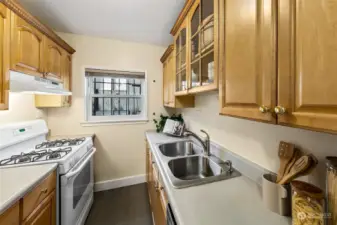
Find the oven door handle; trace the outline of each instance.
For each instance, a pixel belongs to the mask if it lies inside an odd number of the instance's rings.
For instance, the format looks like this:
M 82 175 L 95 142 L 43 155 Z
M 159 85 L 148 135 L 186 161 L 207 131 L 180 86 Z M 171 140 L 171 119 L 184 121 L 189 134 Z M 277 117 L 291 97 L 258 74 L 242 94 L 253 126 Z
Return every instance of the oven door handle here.
M 73 167 L 75 168 L 80 164 L 82 165 L 80 166 L 75 170 L 65 174 L 64 177 L 68 179 L 81 172 L 82 170 L 89 160 L 91 160 L 92 156 L 95 154 L 96 150 L 97 149 L 93 147 L 91 152 L 87 157 L 86 155 L 86 159 L 82 162 L 81 160 Z

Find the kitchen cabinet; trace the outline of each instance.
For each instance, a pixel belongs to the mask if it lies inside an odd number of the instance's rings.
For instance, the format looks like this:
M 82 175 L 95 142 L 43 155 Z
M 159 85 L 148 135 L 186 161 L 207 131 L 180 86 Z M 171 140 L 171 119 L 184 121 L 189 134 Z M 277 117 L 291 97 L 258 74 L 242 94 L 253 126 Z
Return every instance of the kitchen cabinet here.
M 300 127 L 336 133 L 337 131 L 337 68 L 337 45 L 336 32 L 337 10 L 337 0 L 323 0 L 319 1 L 311 0 L 297 0 L 295 1 L 279 1 L 278 36 L 278 101 L 275 110 L 278 117 L 278 123 L 284 125 Z
M 11 0 L 7 0 L 0 2 L 0 53 L 0 110 L 7 110 L 8 108 L 9 70 L 15 71 L 34 76 L 46 78 L 58 82 L 62 82 L 66 89 L 71 90 L 71 55 L 76 51 L 65 42 L 50 29 L 42 24 L 33 16 L 24 9 L 17 1 Z M 59 107 L 70 106 L 71 102 L 71 97 L 53 96 L 38 98 L 36 105 L 38 107 Z
M 55 225 L 56 223 L 56 198 L 55 191 L 53 191 L 50 195 L 46 197 L 43 201 L 29 216 L 22 224 L 25 225 Z
M 53 41 L 46 37 L 45 40 L 45 47 L 44 45 L 46 59 L 44 71 L 45 71 L 45 77 L 55 81 L 62 82 L 62 66 L 63 52 L 61 48 L 55 43 Z
M 176 91 L 175 95 L 179 96 L 198 93 L 207 91 L 216 90 L 218 87 L 219 60 L 218 55 L 219 45 L 218 22 L 219 24 L 218 4 L 217 0 L 198 0 L 194 1 L 186 1 L 185 5 L 179 16 L 179 17 L 171 32 L 175 40 L 175 44 L 174 46 L 175 52 L 174 56 L 176 65 L 175 69 L 176 77 Z
M 147 175 L 146 173 L 147 180 L 148 192 L 150 200 L 151 210 L 153 214 L 154 220 L 156 225 L 165 225 L 166 223 L 166 204 L 165 206 L 163 205 L 162 194 L 166 196 L 165 190 L 160 182 L 160 176 L 157 165 L 156 164 L 152 158 L 151 151 L 147 141 L 146 139 L 146 169 Z
M 226 115 L 251 119 L 277 124 L 333 133 L 337 133 L 337 101 L 335 97 L 337 93 L 337 66 L 335 62 L 337 58 L 337 43 L 335 39 L 335 28 L 337 0 L 326 0 L 320 1 L 308 0 L 282 1 L 220 0 L 220 20 L 220 66 L 221 70 L 220 85 L 220 96 L 221 114 Z
M 49 95 L 35 95 L 35 106 L 38 108 L 49 108 L 66 107 L 70 107 L 71 105 L 72 98 L 71 96 Z M 61 63 L 61 76 L 64 89 L 67 90 L 71 91 L 72 89 L 72 55 L 64 51 L 62 54 Z
M 221 0 L 220 3 L 220 33 L 220 64 L 222 71 L 220 93 L 221 114 L 226 115 L 253 119 L 268 122 L 275 123 L 275 118 L 270 111 L 275 105 L 276 101 L 276 1 L 270 0 L 266 1 L 252 0 Z
M 8 105 L 9 83 L 9 67 L 10 59 L 9 61 L 10 53 L 10 11 L 6 6 L 1 3 L 0 4 L 0 110 L 6 110 L 8 109 Z
M 43 77 L 43 63 L 44 57 L 43 34 L 23 19 L 14 13 L 11 13 L 11 69 L 15 71 L 20 72 L 27 74 L 36 76 Z
M 0 225 L 56 225 L 56 183 L 57 175 L 55 170 L 42 181 L 38 184 L 10 208 L 0 215 Z
M 175 96 L 175 90 L 176 80 L 175 67 L 174 46 L 170 45 L 165 52 L 161 59 L 161 61 L 163 64 L 163 102 L 164 106 L 172 108 L 187 108 L 194 107 L 194 96 L 189 95 L 185 96 Z
M 0 225 L 20 225 L 20 211 L 19 202 L 18 202 L 8 209 L 2 214 L 0 216 Z

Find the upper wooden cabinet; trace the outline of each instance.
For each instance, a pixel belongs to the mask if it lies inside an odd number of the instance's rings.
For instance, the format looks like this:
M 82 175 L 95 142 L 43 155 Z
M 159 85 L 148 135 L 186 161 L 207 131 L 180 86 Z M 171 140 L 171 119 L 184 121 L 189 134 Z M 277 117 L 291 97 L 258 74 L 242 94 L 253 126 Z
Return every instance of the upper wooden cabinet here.
M 292 1 L 289 0 L 285 1 L 279 1 L 279 15 L 278 22 L 279 29 L 278 44 L 278 108 L 275 109 L 278 114 L 278 123 L 287 125 L 311 128 L 316 130 L 320 130 L 337 132 L 337 58 L 337 44 L 336 33 L 337 11 L 337 0 L 300 0 Z
M 43 34 L 27 22 L 14 13 L 12 13 L 11 16 L 11 68 L 12 70 L 36 76 L 43 76 L 43 69 L 44 51 L 43 41 L 44 37 Z
M 62 68 L 63 50 L 56 44 L 51 40 L 49 38 L 45 38 L 45 56 L 46 60 L 45 67 L 44 72 L 45 70 L 45 76 L 50 79 L 62 82 L 63 81 L 62 76 Z
M 219 36 L 218 32 L 219 26 L 218 0 L 199 0 L 193 1 L 191 0 L 186 2 L 185 6 L 179 16 L 171 32 L 175 39 L 175 44 L 176 82 L 176 91 L 175 95 L 179 96 L 214 90 L 218 89 L 218 55 Z
M 170 45 L 165 52 L 161 59 L 161 61 L 163 64 L 163 105 L 167 107 L 174 108 L 185 108 L 194 107 L 194 96 L 189 95 L 181 96 L 175 96 L 176 85 L 180 85 L 175 83 L 177 78 L 179 84 L 180 80 L 180 74 L 177 75 L 175 72 L 175 57 L 176 51 L 175 53 L 173 45 Z
M 276 28 L 276 6 L 275 1 L 271 0 L 264 1 L 256 0 L 220 0 L 220 7 L 221 22 L 220 27 L 220 65 L 222 70 L 220 94 L 221 114 L 246 118 L 250 118 L 270 122 L 275 122 L 275 118 L 267 111 L 275 106 L 276 98 Z M 266 111 L 261 113 L 262 108 Z
M 65 42 L 50 29 L 38 21 L 35 17 L 30 14 L 15 0 L 3 0 L 0 4 L 0 110 L 4 110 L 8 109 L 9 74 L 9 70 L 15 71 L 34 76 L 43 77 L 58 82 L 62 82 L 66 90 L 71 90 L 71 55 L 76 51 Z M 71 103 L 71 97 L 57 96 L 50 96 L 39 99 L 37 107 L 56 107 L 69 106 Z
M 1 3 L 0 4 L 0 110 L 4 110 L 8 109 L 9 79 L 9 66 L 10 58 L 9 60 L 10 38 L 10 10 L 5 6 Z

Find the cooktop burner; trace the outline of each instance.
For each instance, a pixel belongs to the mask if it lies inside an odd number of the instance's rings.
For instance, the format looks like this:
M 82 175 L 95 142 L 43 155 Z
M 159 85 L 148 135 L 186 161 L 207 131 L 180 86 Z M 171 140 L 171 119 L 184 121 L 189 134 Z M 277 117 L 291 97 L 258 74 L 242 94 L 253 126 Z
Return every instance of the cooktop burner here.
M 51 160 L 58 159 L 62 158 L 68 154 L 72 151 L 72 147 L 68 147 L 66 148 L 60 148 L 55 150 L 47 149 L 36 151 L 32 151 L 28 153 L 22 153 L 19 155 L 14 155 L 9 158 L 1 160 L 0 162 L 0 166 L 17 164 L 33 162 L 46 161 Z
M 76 138 L 74 139 L 63 139 L 59 140 L 51 141 L 44 142 L 40 144 L 35 146 L 35 149 L 39 149 L 50 148 L 59 147 L 76 146 L 81 145 L 85 140 L 85 138 Z

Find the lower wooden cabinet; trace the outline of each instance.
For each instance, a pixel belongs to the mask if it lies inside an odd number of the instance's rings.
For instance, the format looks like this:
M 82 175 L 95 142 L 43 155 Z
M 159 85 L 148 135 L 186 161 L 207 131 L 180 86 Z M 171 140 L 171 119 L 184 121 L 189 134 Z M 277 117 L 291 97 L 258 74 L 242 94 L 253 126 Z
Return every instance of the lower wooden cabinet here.
M 19 225 L 20 223 L 20 211 L 19 202 L 16 203 L 16 204 L 7 210 L 2 214 L 0 216 L 0 225 Z
M 22 224 L 25 225 L 55 225 L 56 223 L 56 195 L 54 190 L 50 195 L 45 198 L 32 213 L 28 216 L 26 220 L 24 220 Z
M 167 199 L 165 191 L 161 181 L 160 174 L 158 168 L 156 164 L 152 159 L 152 155 L 148 144 L 146 140 L 146 172 L 148 191 L 149 196 L 150 200 L 151 210 L 153 214 L 153 218 L 155 222 L 156 225 L 165 225 L 166 223 L 166 213 Z M 165 200 L 164 198 L 163 196 L 165 196 Z
M 0 215 L 0 225 L 55 225 L 56 223 L 56 171 L 54 171 L 46 178 L 35 187 L 27 194 L 10 208 Z

